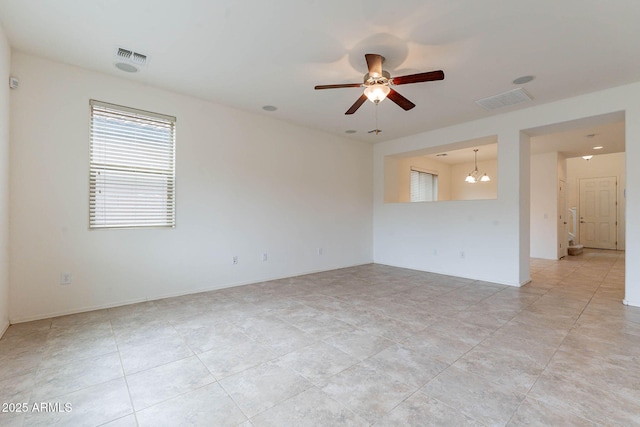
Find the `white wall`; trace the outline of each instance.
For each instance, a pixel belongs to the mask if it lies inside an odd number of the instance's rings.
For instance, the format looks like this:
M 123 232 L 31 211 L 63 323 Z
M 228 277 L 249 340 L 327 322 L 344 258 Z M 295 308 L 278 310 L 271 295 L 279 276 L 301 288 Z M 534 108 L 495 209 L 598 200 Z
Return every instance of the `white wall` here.
M 498 134 L 494 129 L 472 121 L 466 124 L 437 130 L 397 140 L 377 144 L 374 148 L 374 260 L 379 263 L 491 281 L 518 286 L 530 280 L 528 271 L 521 271 L 519 256 L 521 252 L 519 235 L 520 211 L 523 206 L 528 210 L 528 173 L 521 175 L 521 156 L 529 161 L 529 141 L 521 142 L 520 130 L 503 127 Z M 383 204 L 382 190 L 384 186 L 383 167 L 385 156 L 461 141 L 471 140 L 481 135 L 498 135 L 498 199 L 482 200 L 452 201 L 445 203 Z M 519 192 L 520 182 L 526 180 L 525 191 Z M 525 251 L 528 259 L 528 239 Z
M 529 175 L 530 171 L 529 140 L 522 130 L 594 116 L 624 111 L 627 143 L 627 165 L 640 164 L 640 130 L 640 82 L 486 118 L 378 144 L 374 148 L 374 262 L 498 282 L 517 286 L 529 279 L 530 229 Z M 491 134 L 498 134 L 499 171 L 498 200 L 413 204 L 384 204 L 382 192 L 384 185 L 383 169 L 385 156 L 443 145 Z M 640 168 L 626 168 L 627 195 L 626 218 L 640 218 Z M 625 300 L 629 304 L 640 306 L 640 263 L 627 262 Z M 626 248 L 628 259 L 640 259 L 640 220 L 627 220 Z
M 530 185 L 531 197 L 530 230 L 530 256 L 535 258 L 550 259 L 558 259 L 558 249 L 558 198 L 557 191 L 559 175 L 558 170 L 558 152 L 550 152 L 531 156 L 531 166 L 532 176 Z
M 10 118 L 10 97 L 8 83 L 10 72 L 11 50 L 3 30 L 0 25 L 0 337 L 9 325 L 9 150 L 10 128 L 9 124 Z
M 625 158 L 625 153 L 612 153 L 614 154 L 596 155 L 588 162 L 581 158 L 573 158 L 567 159 L 567 174 L 568 202 L 570 207 L 575 206 L 579 208 L 579 180 L 586 178 L 594 178 L 612 176 L 616 176 L 618 185 L 617 198 L 618 203 L 617 218 L 618 223 L 617 238 L 619 250 L 625 250 L 626 220 L 625 210 L 626 208 L 626 200 L 624 192 L 626 187 Z M 577 234 L 578 240 L 580 235 L 580 224 L 578 220 L 577 227 Z M 628 144 L 634 142 L 627 140 Z
M 292 125 L 256 114 L 251 114 L 144 85 L 14 52 L 11 72 L 20 78 L 21 87 L 12 94 L 11 179 L 11 320 L 15 322 L 144 300 L 372 262 L 372 146 Z M 88 231 L 88 162 L 89 100 L 93 99 L 177 116 L 177 228 L 171 229 Z M 74 282 L 66 287 L 59 284 L 61 272 L 70 272 Z M 268 252 L 268 262 L 261 261 L 261 252 Z M 232 265 L 232 256 L 239 256 L 239 265 Z M 320 257 L 316 250 L 321 246 L 324 251 Z
M 625 245 L 626 257 L 630 262 L 625 262 L 625 303 L 631 305 L 640 307 L 640 264 L 636 260 L 640 259 L 640 212 L 640 167 L 636 166 L 640 163 L 640 123 L 640 90 L 636 90 L 638 85 L 630 86 L 634 89 L 624 96 L 628 103 L 625 110 L 626 168 L 626 181 L 627 185 L 626 192 L 626 241 Z

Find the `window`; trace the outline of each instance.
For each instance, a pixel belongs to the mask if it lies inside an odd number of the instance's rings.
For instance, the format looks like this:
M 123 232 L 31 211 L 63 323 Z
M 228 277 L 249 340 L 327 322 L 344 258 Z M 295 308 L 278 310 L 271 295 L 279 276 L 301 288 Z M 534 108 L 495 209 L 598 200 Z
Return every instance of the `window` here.
M 89 225 L 91 229 L 106 228 L 156 227 L 175 227 L 175 118 L 167 116 L 91 100 L 90 163 Z
M 411 202 L 438 201 L 438 175 L 428 172 L 411 168 L 410 197 Z

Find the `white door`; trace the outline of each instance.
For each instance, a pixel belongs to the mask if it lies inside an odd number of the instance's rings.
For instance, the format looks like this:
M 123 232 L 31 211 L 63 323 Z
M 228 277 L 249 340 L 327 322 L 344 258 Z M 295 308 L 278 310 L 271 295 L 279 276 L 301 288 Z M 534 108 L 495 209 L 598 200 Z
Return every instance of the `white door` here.
M 580 227 L 580 244 L 590 248 L 611 249 L 617 249 L 617 188 L 616 177 L 605 177 L 601 178 L 594 178 L 580 179 L 580 201 L 579 205 Z
M 568 232 L 567 225 L 568 221 L 566 204 L 565 181 L 559 179 L 558 188 L 558 255 L 558 259 L 567 256 L 568 238 Z

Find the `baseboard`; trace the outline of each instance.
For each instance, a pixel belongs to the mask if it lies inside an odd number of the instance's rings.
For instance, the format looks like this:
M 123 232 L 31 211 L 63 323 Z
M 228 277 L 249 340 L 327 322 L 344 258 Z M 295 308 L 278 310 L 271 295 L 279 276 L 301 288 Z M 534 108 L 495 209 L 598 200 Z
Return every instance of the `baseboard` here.
M 453 274 L 446 272 L 435 270 L 425 270 L 410 266 L 403 265 L 387 264 L 375 262 L 375 264 L 383 265 L 417 271 L 429 273 L 437 274 L 445 276 L 457 277 L 476 281 L 480 281 L 498 284 L 508 286 L 517 287 L 521 287 L 532 281 L 528 279 L 522 282 L 514 282 L 498 281 L 493 278 L 473 276 L 467 276 L 459 274 Z
M 516 285 L 516 286 L 521 287 L 526 285 L 532 282 L 532 280 L 533 279 L 529 278 L 527 279 L 519 284 L 520 285 Z
M 3 320 L 1 324 L 0 322 L 0 338 L 2 338 L 2 337 L 7 330 L 10 325 L 10 322 L 7 320 Z
M 183 292 L 169 293 L 151 297 L 126 300 L 107 304 L 83 307 L 77 309 L 65 310 L 37 315 L 22 317 L 10 318 L 10 324 L 22 323 L 39 320 L 80 313 L 129 305 L 139 303 L 163 299 L 219 290 L 234 287 L 277 280 L 302 276 L 310 274 L 318 273 L 371 264 L 371 262 L 365 262 L 351 265 L 337 266 L 332 268 L 301 272 L 289 275 L 270 277 L 239 282 L 228 283 L 219 285 L 199 288 Z
M 627 300 L 629 299 L 624 299 L 623 302 L 623 304 L 627 306 L 640 307 L 640 302 L 633 301 Z

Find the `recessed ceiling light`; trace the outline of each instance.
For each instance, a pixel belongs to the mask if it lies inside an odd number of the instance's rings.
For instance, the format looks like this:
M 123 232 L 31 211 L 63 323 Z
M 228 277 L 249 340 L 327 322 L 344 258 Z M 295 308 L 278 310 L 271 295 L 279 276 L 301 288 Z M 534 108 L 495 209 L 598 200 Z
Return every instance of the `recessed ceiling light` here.
M 445 153 L 439 153 L 441 154 L 436 154 L 436 156 L 441 157 L 447 156 L 449 154 Z
M 594 150 L 598 150 L 603 149 L 603 146 L 594 146 L 593 148 Z
M 349 134 L 353 134 L 357 132 L 358 131 L 354 130 L 350 129 L 352 130 L 346 130 L 345 133 Z
M 592 138 L 596 136 L 597 135 L 596 133 L 592 133 L 592 134 L 585 135 L 586 138 Z
M 277 107 L 272 105 L 266 105 L 261 108 L 266 111 L 272 112 L 277 110 Z
M 518 85 L 524 84 L 534 80 L 535 77 L 531 75 L 525 75 L 527 76 L 522 76 L 515 79 L 514 79 L 512 83 Z
M 122 71 L 130 73 L 134 73 L 138 71 L 138 70 L 139 69 L 132 65 L 127 63 L 120 62 L 115 64 L 115 67 Z

